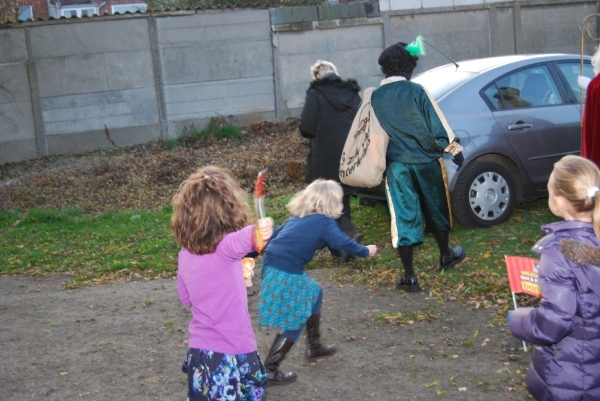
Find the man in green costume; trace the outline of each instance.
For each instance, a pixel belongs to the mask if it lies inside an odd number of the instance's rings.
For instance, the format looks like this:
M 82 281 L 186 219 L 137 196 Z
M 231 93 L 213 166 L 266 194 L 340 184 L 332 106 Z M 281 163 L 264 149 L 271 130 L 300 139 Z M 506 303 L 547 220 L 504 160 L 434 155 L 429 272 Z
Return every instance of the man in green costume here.
M 391 229 L 393 246 L 397 248 L 405 273 L 398 278 L 395 288 L 410 292 L 421 291 L 413 266 L 413 247 L 424 242 L 423 218 L 425 219 L 426 229 L 434 235 L 440 251 L 440 270 L 449 270 L 465 259 L 466 253 L 462 247 L 449 248 L 450 213 L 441 157 L 445 151 L 454 155 L 453 161 L 460 166 L 464 159 L 461 146 L 434 100 L 422 86 L 409 80 L 416 66 L 421 46 L 399 42 L 387 48 L 381 53 L 378 62 L 386 78 L 381 81 L 380 87 L 373 92 L 371 100 L 372 107 L 379 122 L 390 138 L 387 150 L 386 195 L 391 217 Z

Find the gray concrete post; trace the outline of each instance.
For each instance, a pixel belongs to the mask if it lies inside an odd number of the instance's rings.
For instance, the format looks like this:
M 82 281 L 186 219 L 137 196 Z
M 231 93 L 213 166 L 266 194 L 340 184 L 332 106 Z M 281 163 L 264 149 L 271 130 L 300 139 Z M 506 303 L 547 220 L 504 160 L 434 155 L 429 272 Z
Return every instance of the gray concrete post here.
M 169 137 L 168 126 L 168 121 L 166 103 L 165 99 L 163 70 L 158 38 L 158 33 L 156 19 L 152 14 L 150 14 L 149 21 L 149 36 L 151 51 L 151 55 L 153 66 L 153 70 L 155 85 L 158 110 L 160 137 L 163 139 Z
M 285 118 L 290 117 L 290 114 L 287 107 L 287 103 L 284 98 L 284 94 L 282 80 L 281 62 L 279 48 L 279 33 L 272 31 L 271 36 L 272 40 L 273 58 L 274 83 L 275 113 L 277 119 L 282 120 Z
M 44 125 L 42 107 L 40 90 L 36 62 L 32 60 L 31 53 L 31 45 L 30 30 L 25 28 L 25 36 L 27 52 L 27 67 L 30 91 L 35 130 L 37 151 L 38 157 L 42 157 L 48 155 L 48 146 L 46 138 Z
M 522 30 L 521 9 L 519 3 L 515 2 L 513 8 L 514 29 L 515 39 L 515 54 L 522 54 Z

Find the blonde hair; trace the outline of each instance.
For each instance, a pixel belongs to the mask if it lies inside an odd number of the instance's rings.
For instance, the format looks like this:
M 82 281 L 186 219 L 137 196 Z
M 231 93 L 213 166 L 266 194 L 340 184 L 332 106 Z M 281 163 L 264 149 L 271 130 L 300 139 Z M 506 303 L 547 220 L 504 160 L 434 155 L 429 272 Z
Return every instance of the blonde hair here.
M 597 75 L 600 73 L 600 47 L 598 47 L 596 51 L 592 57 L 591 63 L 593 67 L 594 74 Z
M 569 155 L 564 157 L 554 165 L 553 175 L 554 177 L 554 188 L 558 195 L 562 196 L 569 201 L 574 211 L 581 214 L 589 214 L 592 218 L 592 223 L 596 237 L 600 238 L 600 191 L 600 171 L 594 163 L 582 157 Z
M 317 60 L 315 64 L 310 67 L 311 77 L 316 80 L 316 74 L 319 74 L 321 78 L 323 78 L 330 74 L 339 75 L 337 69 L 334 64 L 328 61 L 322 60 Z
M 313 214 L 322 214 L 335 219 L 340 218 L 339 207 L 343 197 L 343 191 L 340 184 L 332 180 L 327 180 L 319 179 L 314 181 L 303 190 L 295 194 L 286 207 L 289 212 L 293 215 L 301 218 Z
M 214 252 L 225 235 L 240 230 L 250 222 L 250 215 L 247 195 L 237 183 L 223 170 L 215 166 L 207 166 L 200 168 L 190 175 L 180 186 L 177 194 L 173 197 L 172 202 L 174 210 L 171 220 L 171 228 L 176 239 L 181 245 L 192 252 L 200 255 Z

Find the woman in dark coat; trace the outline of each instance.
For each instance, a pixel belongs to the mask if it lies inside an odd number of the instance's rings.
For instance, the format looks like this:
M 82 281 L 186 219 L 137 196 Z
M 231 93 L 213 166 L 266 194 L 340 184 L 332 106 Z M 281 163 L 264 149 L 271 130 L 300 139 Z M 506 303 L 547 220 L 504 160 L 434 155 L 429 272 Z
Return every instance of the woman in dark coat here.
M 578 156 L 566 156 L 556 164 L 548 184 L 550 211 L 566 220 L 541 227 L 545 237 L 534 246 L 533 251 L 541 254 L 538 272 L 542 299 L 539 308 L 520 308 L 510 312 L 507 318 L 511 332 L 518 338 L 535 345 L 531 365 L 526 376 L 527 388 L 536 400 L 569 401 L 583 401 L 600 400 L 600 185 L 600 171 L 589 161 Z
M 336 67 L 330 62 L 319 59 L 310 69 L 313 80 L 308 89 L 299 127 L 302 136 L 310 139 L 310 152 L 307 159 L 306 182 L 310 183 L 318 179 L 329 179 L 340 183 L 339 172 L 339 163 L 346 139 L 361 100 L 359 93 L 360 87 L 354 79 L 342 80 L 338 74 Z M 344 206 L 343 214 L 337 221 L 342 231 L 355 241 L 360 242 L 364 235 L 351 223 L 350 198 L 355 189 L 342 184 L 344 192 L 343 202 Z M 332 251 L 333 254 L 339 256 L 338 252 Z

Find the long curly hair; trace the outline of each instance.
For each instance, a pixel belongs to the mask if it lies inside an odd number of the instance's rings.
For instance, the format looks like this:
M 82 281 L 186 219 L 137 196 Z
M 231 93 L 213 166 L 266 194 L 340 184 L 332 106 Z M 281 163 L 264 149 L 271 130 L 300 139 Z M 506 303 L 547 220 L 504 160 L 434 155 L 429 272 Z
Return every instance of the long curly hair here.
M 206 166 L 200 168 L 193 173 L 181 184 L 177 193 L 171 201 L 174 209 L 171 221 L 171 228 L 175 237 L 179 244 L 190 251 L 200 255 L 214 252 L 225 235 L 240 230 L 250 222 L 250 209 L 247 201 L 248 197 L 239 185 L 221 168 L 214 166 Z
M 412 77 L 413 72 L 417 66 L 418 56 L 409 56 L 401 62 L 393 64 L 387 64 L 380 67 L 381 71 L 386 77 L 397 76 L 402 76 L 408 80 Z

